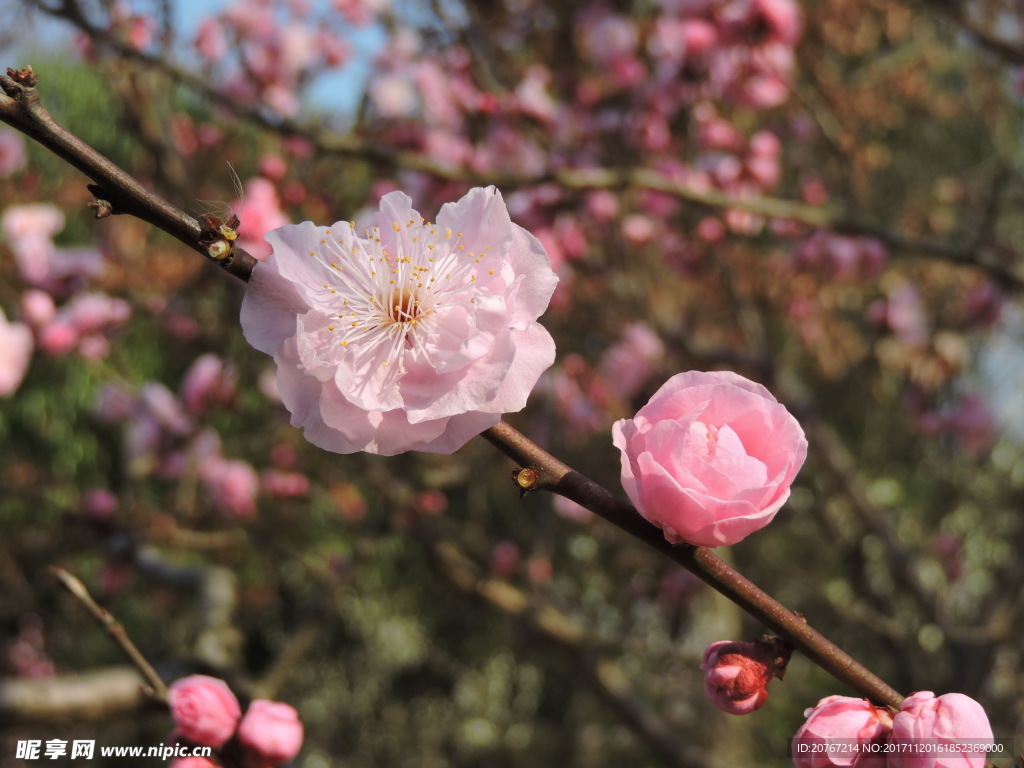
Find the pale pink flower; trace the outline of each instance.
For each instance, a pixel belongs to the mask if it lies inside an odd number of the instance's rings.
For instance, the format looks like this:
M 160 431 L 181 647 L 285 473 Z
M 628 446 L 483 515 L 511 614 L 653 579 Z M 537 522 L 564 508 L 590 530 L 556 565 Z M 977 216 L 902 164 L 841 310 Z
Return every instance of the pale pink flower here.
M 20 133 L 6 128 L 0 128 L 0 178 L 4 178 L 12 175 L 24 167 L 27 160 L 27 154 L 25 142 Z
M 834 695 L 821 700 L 816 707 L 804 710 L 806 721 L 794 736 L 791 747 L 795 768 L 829 768 L 834 765 L 852 768 L 886 768 L 886 754 L 856 747 L 883 744 L 893 725 L 893 719 L 885 709 L 873 705 L 865 699 Z
M 252 701 L 238 728 L 238 739 L 247 757 L 247 764 L 256 768 L 267 766 L 276 766 L 290 761 L 296 757 L 302 746 L 304 735 L 303 726 L 295 709 L 287 704 L 261 699 L 257 699 Z
M 168 689 L 168 705 L 176 725 L 183 737 L 198 745 L 220 748 L 233 736 L 241 714 L 240 706 L 235 696 L 222 680 L 202 675 L 191 675 L 174 682 Z
M 0 397 L 12 395 L 19 387 L 28 369 L 34 347 L 32 332 L 26 325 L 16 322 L 8 322 L 4 313 L 0 309 Z
M 922 691 L 907 697 L 893 720 L 890 742 L 901 748 L 889 755 L 889 768 L 983 768 L 986 757 L 985 751 L 973 751 L 968 748 L 993 742 L 993 733 L 987 716 L 980 704 L 964 694 L 950 693 L 937 697 L 931 691 Z M 965 745 L 968 749 L 962 751 L 954 750 L 953 745 Z
M 544 250 L 534 236 L 512 223 L 498 191 L 479 188 L 440 210 L 436 224 L 424 222 L 403 193 L 391 193 L 382 198 L 377 226 L 360 237 L 347 222 L 324 228 L 307 222 L 268 234 L 274 253 L 255 268 L 242 308 L 241 321 L 246 338 L 258 349 L 276 357 L 279 394 L 308 441 L 339 454 L 360 451 L 390 455 L 410 450 L 450 453 L 498 421 L 502 413 L 520 410 L 540 375 L 554 361 L 554 341 L 535 319 L 545 310 L 557 281 Z
M 703 662 L 700 667 L 705 673 L 704 686 L 705 694 L 709 701 L 724 712 L 736 715 L 749 714 L 762 706 L 768 698 L 767 686 L 773 677 L 770 657 L 751 642 L 727 641 L 717 641 L 705 649 Z
M 614 444 L 621 450 L 622 485 L 642 516 L 663 529 L 669 542 L 713 546 L 733 544 L 768 524 L 789 497 L 791 484 L 806 457 L 807 441 L 796 419 L 763 386 L 731 372 L 690 372 L 674 375 L 631 420 L 619 420 L 613 427 Z

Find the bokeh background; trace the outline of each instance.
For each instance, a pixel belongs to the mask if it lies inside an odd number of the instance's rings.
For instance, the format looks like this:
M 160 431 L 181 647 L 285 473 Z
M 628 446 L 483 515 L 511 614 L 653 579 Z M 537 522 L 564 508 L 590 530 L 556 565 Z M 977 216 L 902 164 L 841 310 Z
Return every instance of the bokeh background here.
M 240 215 L 242 245 L 259 254 L 264 231 L 288 222 L 365 221 L 385 191 L 404 189 L 426 217 L 473 186 L 497 184 L 515 220 L 543 241 L 562 282 L 543 321 L 558 343 L 558 359 L 512 424 L 583 473 L 620 492 L 610 424 L 634 413 L 669 376 L 686 369 L 731 369 L 764 383 L 797 415 L 810 438 L 809 458 L 775 523 L 721 554 L 900 691 L 964 692 L 983 703 L 998 738 L 1022 734 L 1024 309 L 1020 306 L 1024 25 L 1014 0 L 566 0 L 264 0 L 257 2 L 10 0 L 0 8 L 0 66 L 34 66 L 45 105 L 71 130 L 191 214 Z M 296 706 L 307 730 L 298 766 L 783 766 L 804 709 L 844 688 L 798 655 L 757 714 L 732 718 L 705 701 L 699 660 L 710 641 L 755 638 L 763 629 L 690 575 L 575 505 L 540 493 L 518 497 L 510 462 L 480 439 L 451 456 L 333 456 L 306 444 L 277 400 L 271 361 L 245 344 L 237 320 L 243 286 L 163 234 L 125 216 L 93 221 L 84 178 L 37 145 L 0 126 L 0 290 L 7 373 L 0 376 L 0 765 L 14 766 L 17 739 L 95 739 L 98 746 L 159 744 L 172 728 L 167 712 L 141 701 L 117 647 L 50 573 L 54 565 L 76 573 L 168 681 L 196 671 L 225 678 L 242 698 L 276 698 Z M 30 335 L 23 366 L 8 353 Z

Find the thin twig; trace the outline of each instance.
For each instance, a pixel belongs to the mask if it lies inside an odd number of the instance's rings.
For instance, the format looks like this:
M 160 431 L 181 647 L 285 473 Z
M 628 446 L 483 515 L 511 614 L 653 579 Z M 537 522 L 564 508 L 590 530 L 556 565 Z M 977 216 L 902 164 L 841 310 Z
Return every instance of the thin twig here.
M 0 74 L 0 120 L 24 133 L 89 177 L 95 183 L 90 188 L 97 197 L 97 215 L 126 214 L 134 216 L 161 229 L 218 264 L 226 271 L 246 281 L 255 263 L 255 258 L 237 246 L 215 259 L 205 238 L 209 235 L 197 220 L 145 187 L 136 179 L 58 123 L 43 106 L 38 92 L 34 87 L 37 77 L 30 68 L 23 70 L 8 69 L 6 76 Z
M 52 571 L 68 591 L 81 602 L 93 617 L 97 620 L 107 633 L 121 649 L 124 654 L 142 675 L 147 684 L 144 689 L 148 696 L 160 701 L 167 702 L 167 686 L 131 640 L 123 626 L 113 615 L 94 600 L 82 582 L 68 571 L 55 566 Z

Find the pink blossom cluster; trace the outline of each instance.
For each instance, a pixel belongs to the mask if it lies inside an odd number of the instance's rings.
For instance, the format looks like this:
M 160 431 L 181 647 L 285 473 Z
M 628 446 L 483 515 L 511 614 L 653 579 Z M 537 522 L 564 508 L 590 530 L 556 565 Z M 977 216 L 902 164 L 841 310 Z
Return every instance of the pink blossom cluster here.
M 38 348 L 42 351 L 52 355 L 61 355 L 75 352 L 87 359 L 101 359 L 107 357 L 111 349 L 109 335 L 114 331 L 125 326 L 131 317 L 131 307 L 127 301 L 98 292 L 78 293 L 58 308 L 49 293 L 34 288 L 23 293 L 21 306 L 23 318 L 33 330 Z
M 564 355 L 561 364 L 553 368 L 541 381 L 540 390 L 550 401 L 562 420 L 577 436 L 582 437 L 599 432 L 607 428 L 614 414 L 640 392 L 656 373 L 664 353 L 664 345 L 659 336 L 646 323 L 634 322 L 625 327 L 619 340 L 604 352 L 596 367 L 592 367 L 582 356 L 574 353 Z
M 766 109 L 785 102 L 802 25 L 799 7 L 793 0 L 711 0 L 698 3 L 668 3 L 619 11 L 599 2 L 584 4 L 576 12 L 574 28 L 580 59 L 576 72 L 552 71 L 545 63 L 531 62 L 504 88 L 483 85 L 468 49 L 453 44 L 435 53 L 414 29 L 398 26 L 379 55 L 366 95 L 380 126 L 380 139 L 389 146 L 419 151 L 440 164 L 484 172 L 505 172 L 538 177 L 557 169 L 583 169 L 622 164 L 624 155 L 696 191 L 720 191 L 742 200 L 756 197 L 779 186 L 782 138 L 773 130 L 742 131 L 733 112 Z M 571 263 L 586 256 L 588 241 L 604 236 L 612 224 L 631 245 L 656 244 L 671 264 L 686 267 L 701 255 L 701 247 L 686 241 L 675 218 L 682 212 L 677 199 L 655 191 L 640 196 L 638 211 L 625 210 L 612 192 L 589 192 L 582 207 L 575 193 L 546 184 L 510 196 L 510 209 L 545 245 L 563 284 L 552 305 L 558 310 L 569 292 Z M 737 208 L 701 222 L 700 239 L 705 243 L 719 240 L 727 228 L 746 235 L 758 232 L 764 219 Z M 438 201 L 452 193 L 447 182 L 416 176 L 421 192 Z M 524 18 L 509 34 L 529 36 L 530 23 Z
M 36 679 L 56 677 L 56 667 L 45 646 L 45 638 L 42 619 L 33 614 L 22 616 L 19 621 L 17 634 L 5 645 L 3 655 L 4 667 L 9 674 L 17 678 Z
M 880 275 L 887 262 L 888 252 L 884 244 L 874 238 L 839 235 L 827 230 L 816 230 L 808 236 L 797 242 L 793 252 L 793 267 L 798 270 L 813 270 L 822 272 L 828 279 L 849 281 L 873 279 Z
M 177 395 L 159 382 L 148 382 L 132 393 L 110 383 L 101 391 L 97 404 L 97 414 L 108 423 L 125 425 L 126 454 L 131 458 L 129 468 L 135 476 L 153 475 L 167 481 L 194 475 L 212 507 L 237 518 L 249 518 L 256 514 L 258 497 L 261 491 L 280 498 L 305 496 L 309 490 L 309 478 L 294 469 L 294 455 L 281 459 L 278 451 L 272 458 L 276 466 L 265 471 L 262 476 L 247 461 L 225 457 L 219 436 L 212 428 L 200 426 L 201 418 L 212 408 L 229 406 L 234 399 L 238 376 L 232 365 L 216 355 L 206 354 L 197 358 L 185 373 Z
M 104 269 L 103 255 L 96 248 L 65 248 L 54 244 L 53 239 L 64 228 L 64 215 L 57 207 L 47 204 L 9 205 L 0 217 L 0 225 L 7 247 L 13 255 L 22 279 L 30 286 L 20 297 L 20 322 L 11 322 L 0 309 L 0 396 L 10 395 L 18 388 L 28 369 L 34 349 L 58 356 L 75 351 L 86 359 L 104 359 L 110 352 L 109 335 L 126 324 L 132 312 L 126 301 L 96 291 L 85 292 L 89 281 L 101 275 Z
M 267 108 L 276 115 L 293 116 L 299 109 L 299 97 L 306 84 L 324 72 L 341 68 L 351 57 L 351 47 L 340 29 L 334 23 L 339 15 L 365 23 L 375 12 L 369 2 L 339 3 L 336 12 L 328 17 L 315 14 L 313 3 L 292 2 L 278 8 L 268 0 L 253 2 L 233 1 L 219 15 L 206 17 L 199 23 L 193 45 L 204 67 L 223 82 L 226 93 L 236 101 L 256 104 Z
M 29 285 L 41 288 L 58 297 L 66 296 L 81 288 L 86 281 L 102 274 L 104 267 L 102 254 L 95 248 L 68 249 L 55 245 L 53 239 L 64 227 L 64 214 L 53 205 L 42 203 L 8 206 L 0 217 L 0 228 L 15 259 L 22 277 Z
M 168 689 L 168 705 L 175 724 L 175 729 L 168 741 L 182 740 L 197 746 L 208 746 L 219 750 L 229 746 L 237 747 L 244 768 L 274 768 L 295 759 L 303 743 L 304 729 L 295 709 L 284 703 L 260 699 L 251 701 L 244 716 L 238 701 L 231 689 L 220 679 L 202 675 L 194 675 L 176 680 Z M 185 768 L 196 768 L 215 764 L 205 759 L 189 758 L 170 764 Z
M 986 760 L 984 746 L 993 742 L 993 734 L 986 713 L 976 701 L 960 693 L 949 693 L 937 697 L 928 690 L 906 697 L 896 715 L 863 699 L 831 695 L 805 711 L 806 720 L 792 740 L 792 755 L 796 768 L 829 768 L 834 765 L 852 768 L 982 768 Z

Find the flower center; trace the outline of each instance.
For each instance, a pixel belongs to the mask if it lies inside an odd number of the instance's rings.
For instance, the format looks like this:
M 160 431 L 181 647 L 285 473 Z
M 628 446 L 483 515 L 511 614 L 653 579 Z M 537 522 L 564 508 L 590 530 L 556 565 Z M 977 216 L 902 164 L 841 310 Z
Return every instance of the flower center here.
M 458 329 L 446 327 L 446 317 L 452 309 L 475 303 L 481 287 L 478 282 L 479 264 L 488 256 L 489 246 L 480 253 L 469 252 L 461 242 L 462 234 L 443 229 L 422 219 L 412 219 L 404 224 L 392 222 L 393 233 L 386 248 L 378 226 L 366 231 L 363 237 L 340 239 L 330 237 L 330 229 L 325 229 L 318 249 L 310 252 L 310 256 L 318 259 L 325 271 L 323 289 L 317 293 L 333 319 L 328 329 L 333 335 L 332 345 L 344 355 L 355 355 L 357 367 L 371 376 L 370 366 L 378 365 L 389 369 L 388 384 L 405 371 L 406 356 L 429 363 L 436 352 L 439 337 L 447 332 L 458 333 Z

